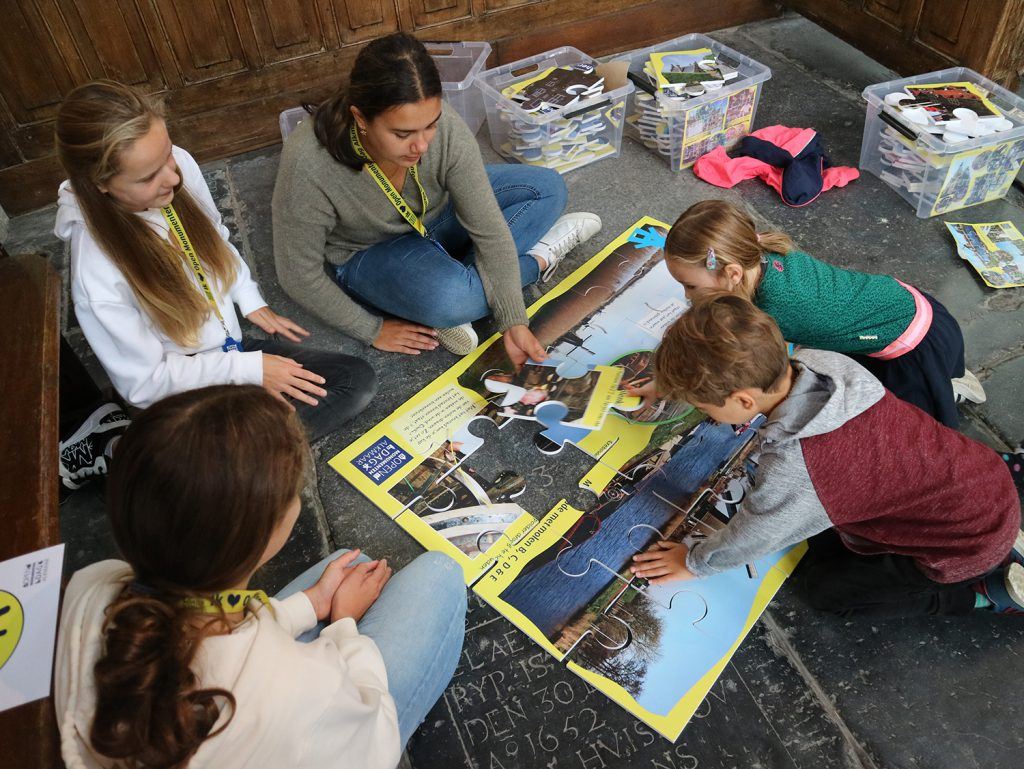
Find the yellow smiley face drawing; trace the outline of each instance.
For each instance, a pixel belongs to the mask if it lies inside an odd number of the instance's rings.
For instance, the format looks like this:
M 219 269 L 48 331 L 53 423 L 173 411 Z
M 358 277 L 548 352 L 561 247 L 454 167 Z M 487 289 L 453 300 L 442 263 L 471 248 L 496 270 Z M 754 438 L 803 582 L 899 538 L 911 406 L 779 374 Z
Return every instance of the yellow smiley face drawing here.
M 22 607 L 16 596 L 6 591 L 0 590 L 0 669 L 6 664 L 14 652 L 22 635 L 24 622 L 24 615 Z

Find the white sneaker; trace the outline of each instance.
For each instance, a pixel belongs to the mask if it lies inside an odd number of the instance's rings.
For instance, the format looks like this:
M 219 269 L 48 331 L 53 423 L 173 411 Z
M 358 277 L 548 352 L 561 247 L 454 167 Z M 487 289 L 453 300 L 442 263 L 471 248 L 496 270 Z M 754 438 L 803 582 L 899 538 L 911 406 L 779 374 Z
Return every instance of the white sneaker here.
M 960 403 L 966 400 L 975 403 L 983 403 L 988 399 L 981 383 L 971 371 L 965 369 L 965 373 L 962 377 L 951 379 L 956 403 Z
M 585 212 L 579 212 L 562 215 L 544 236 L 528 252 L 532 255 L 539 256 L 546 264 L 541 276 L 541 282 L 547 282 L 554 273 L 560 261 L 578 245 L 594 236 L 600 231 L 602 224 L 601 220 L 596 214 Z
M 437 329 L 437 338 L 440 345 L 450 352 L 457 355 L 466 355 L 475 350 L 479 343 L 478 336 L 470 323 L 466 323 L 455 327 Z

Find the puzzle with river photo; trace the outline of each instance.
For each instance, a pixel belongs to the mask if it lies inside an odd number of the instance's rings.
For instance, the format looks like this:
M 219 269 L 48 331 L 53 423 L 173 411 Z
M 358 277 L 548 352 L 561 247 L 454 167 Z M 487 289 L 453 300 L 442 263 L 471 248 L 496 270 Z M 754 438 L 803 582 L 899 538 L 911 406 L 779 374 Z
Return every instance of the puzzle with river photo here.
M 658 540 L 692 541 L 725 526 L 749 487 L 756 467 L 750 457 L 754 430 L 716 424 L 688 405 L 664 402 L 644 407 L 622 388 L 625 382 L 649 376 L 653 352 L 665 330 L 688 307 L 682 288 L 667 274 L 662 247 L 667 225 L 645 216 L 528 309 L 533 332 L 549 352 L 548 360 L 513 369 L 496 334 L 330 461 L 330 465 L 427 549 L 445 552 L 460 563 L 470 588 L 576 674 L 669 739 L 677 738 L 731 657 L 803 553 L 803 544 L 711 578 L 654 586 L 628 572 L 632 556 Z M 580 468 L 578 485 L 557 483 L 571 468 Z

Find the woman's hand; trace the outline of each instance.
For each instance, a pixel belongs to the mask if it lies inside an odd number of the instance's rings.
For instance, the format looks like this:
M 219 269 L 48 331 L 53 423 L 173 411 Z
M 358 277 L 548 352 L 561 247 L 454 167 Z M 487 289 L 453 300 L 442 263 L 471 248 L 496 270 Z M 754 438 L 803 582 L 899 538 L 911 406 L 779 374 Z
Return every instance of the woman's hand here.
M 318 621 L 325 620 L 330 617 L 332 604 L 335 593 L 348 574 L 348 569 L 360 554 L 359 548 L 345 553 L 329 563 L 316 583 L 303 591 L 309 599 L 312 605 Z
M 382 560 L 361 563 L 351 567 L 344 572 L 344 577 L 334 594 L 331 605 L 330 618 L 331 622 L 348 617 L 358 622 L 369 608 L 379 596 L 384 586 L 392 574 L 392 569 L 387 566 L 386 560 Z
M 263 386 L 273 395 L 290 406 L 292 405 L 284 396 L 289 396 L 294 399 L 313 406 L 317 406 L 317 401 L 311 395 L 322 397 L 327 395 L 327 391 L 317 385 L 325 384 L 325 378 L 315 373 L 307 370 L 300 364 L 292 359 L 263 352 L 262 356 L 263 370 Z
M 503 340 L 508 357 L 517 368 L 524 364 L 528 358 L 539 362 L 547 359 L 547 354 L 544 348 L 526 325 L 515 325 L 506 330 L 503 334 Z
M 384 351 L 418 355 L 421 350 L 432 350 L 437 347 L 438 343 L 434 329 L 399 319 L 385 319 L 376 339 L 372 343 L 375 348 Z
M 303 338 L 308 337 L 310 333 L 289 319 L 279 315 L 271 310 L 267 305 L 245 316 L 249 320 L 267 333 L 281 336 L 293 342 L 301 342 Z
M 685 566 L 689 547 L 682 543 L 667 541 L 659 541 L 647 551 L 634 556 L 633 561 L 639 565 L 630 566 L 630 571 L 635 575 L 649 580 L 652 585 L 664 584 L 672 581 L 694 579 L 695 575 Z

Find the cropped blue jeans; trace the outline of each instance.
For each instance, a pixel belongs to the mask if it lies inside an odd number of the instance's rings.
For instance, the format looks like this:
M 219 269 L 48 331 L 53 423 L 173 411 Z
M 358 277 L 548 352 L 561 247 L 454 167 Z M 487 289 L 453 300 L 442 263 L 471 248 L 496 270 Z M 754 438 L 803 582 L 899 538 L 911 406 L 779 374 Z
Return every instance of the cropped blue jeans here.
M 408 234 L 379 243 L 355 254 L 344 264 L 333 268 L 333 278 L 344 291 L 362 304 L 377 309 L 388 315 L 435 328 L 448 328 L 486 317 L 490 310 L 479 273 L 475 265 L 476 254 L 470 235 L 458 220 L 450 202 L 427 226 L 428 232 L 444 246 L 445 254 L 428 239 L 411 230 Z M 567 200 L 566 186 L 560 175 L 553 170 L 521 164 L 486 165 L 488 178 L 516 246 L 522 286 L 535 282 L 539 276 L 539 266 L 535 258 L 527 253 L 551 227 L 564 210 Z
M 387 674 L 389 691 L 396 705 L 401 739 L 404 746 L 446 688 L 455 670 L 463 645 L 467 594 L 462 570 L 454 560 L 441 553 L 427 551 L 391 577 L 381 594 L 357 624 L 359 632 L 375 642 L 383 658 Z M 305 571 L 282 589 L 275 597 L 282 599 L 314 585 L 329 563 L 347 551 L 342 548 Z M 309 642 L 316 639 L 328 622 L 322 622 L 297 638 L 301 642 Z M 370 560 L 362 553 L 356 561 Z

